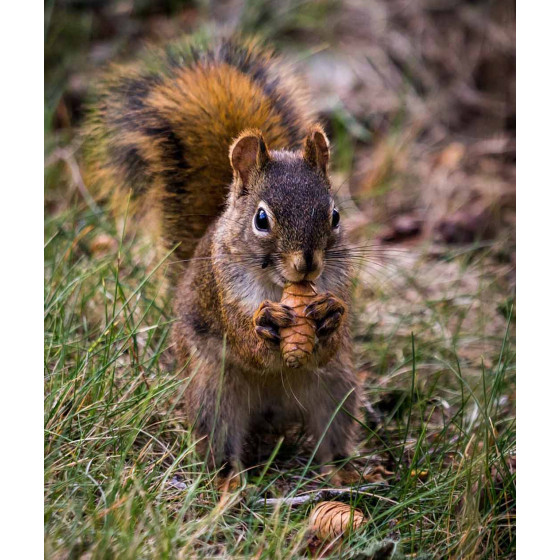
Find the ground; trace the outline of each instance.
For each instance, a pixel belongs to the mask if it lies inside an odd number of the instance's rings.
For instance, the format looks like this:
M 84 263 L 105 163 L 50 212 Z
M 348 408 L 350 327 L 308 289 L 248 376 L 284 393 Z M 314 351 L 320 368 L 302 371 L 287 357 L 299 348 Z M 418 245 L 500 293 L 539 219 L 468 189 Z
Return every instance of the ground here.
M 157 3 L 158 9 L 138 2 L 78 3 L 65 8 L 47 1 L 46 66 L 45 325 L 45 544 L 48 558 L 278 558 L 318 555 L 346 558 L 514 558 L 515 552 L 515 330 L 514 101 L 512 97 L 512 13 L 490 1 L 435 8 L 424 2 L 282 2 L 262 1 L 240 10 L 233 1 L 212 9 L 201 3 Z M 354 464 L 378 481 L 332 497 L 362 509 L 367 525 L 324 550 L 309 537 L 308 518 L 314 499 L 294 504 L 292 498 L 311 495 L 331 485 L 319 478 L 308 441 L 291 441 L 271 453 L 240 489 L 222 497 L 193 446 L 193 438 L 179 416 L 182 384 L 170 350 L 171 296 L 162 276 L 174 258 L 154 251 L 152 242 L 122 222 L 117 223 L 92 198 L 80 175 L 78 128 L 89 79 L 111 58 L 132 54 L 140 39 L 162 40 L 205 23 L 209 18 L 238 19 L 238 25 L 263 33 L 282 50 L 298 58 L 309 79 L 334 146 L 334 180 L 345 222 L 356 245 L 367 248 L 356 272 L 353 327 L 357 366 L 365 381 L 364 417 Z

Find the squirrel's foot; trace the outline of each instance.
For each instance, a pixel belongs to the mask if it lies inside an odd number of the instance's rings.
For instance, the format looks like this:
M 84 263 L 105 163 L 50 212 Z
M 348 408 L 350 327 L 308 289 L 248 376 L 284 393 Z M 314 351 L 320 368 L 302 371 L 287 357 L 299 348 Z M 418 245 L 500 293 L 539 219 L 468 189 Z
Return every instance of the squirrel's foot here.
M 317 299 L 307 306 L 305 315 L 316 322 L 317 328 L 316 333 L 319 338 L 327 338 L 336 332 L 342 323 L 346 310 L 346 306 L 342 300 L 330 293 L 320 295 Z
M 241 488 L 245 479 L 245 475 L 242 469 L 242 463 L 238 460 L 234 460 L 225 464 L 215 480 L 219 491 L 222 495 L 234 492 Z
M 339 468 L 326 465 L 321 467 L 320 472 L 321 476 L 331 484 L 338 487 L 343 486 L 352 486 L 358 484 L 364 484 L 379 481 L 379 477 L 373 477 L 359 470 L 351 464 L 347 464 Z
M 291 326 L 294 322 L 295 318 L 294 314 L 291 308 L 283 304 L 266 300 L 262 302 L 253 317 L 253 322 L 256 334 L 268 344 L 272 346 L 278 346 L 280 342 L 280 338 L 279 329 Z
M 387 484 L 387 478 L 393 477 L 394 473 L 379 465 L 367 473 L 350 462 L 338 468 L 330 465 L 324 465 L 320 467 L 320 476 L 334 486 L 351 486 L 375 483 L 380 484 Z
M 234 492 L 239 489 L 242 485 L 242 474 L 232 472 L 225 476 L 219 476 L 217 480 L 218 491 L 223 495 Z
M 333 486 L 338 487 L 342 486 L 343 483 L 338 470 L 331 465 L 322 465 L 319 470 L 320 476 L 323 479 Z

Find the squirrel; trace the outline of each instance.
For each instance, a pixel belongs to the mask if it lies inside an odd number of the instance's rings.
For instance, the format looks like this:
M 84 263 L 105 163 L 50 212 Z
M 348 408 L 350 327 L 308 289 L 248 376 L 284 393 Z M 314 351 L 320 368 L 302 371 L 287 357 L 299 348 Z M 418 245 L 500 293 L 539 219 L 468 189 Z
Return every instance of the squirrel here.
M 344 232 L 329 176 L 330 143 L 312 108 L 306 84 L 281 57 L 257 40 L 231 36 L 197 41 L 187 37 L 162 49 L 150 51 L 139 63 L 113 66 L 101 81 L 84 129 L 86 177 L 119 210 L 129 202 L 133 212 L 156 214 L 151 223 L 169 247 L 175 247 L 183 266 L 175 285 L 172 341 L 178 366 L 185 369 L 187 419 L 204 446 L 211 468 L 223 468 L 222 476 L 236 476 L 243 467 L 243 447 L 252 434 L 268 426 L 282 427 L 295 420 L 317 441 L 316 458 L 324 474 L 330 472 L 329 462 L 350 457 L 355 440 L 360 401 L 360 382 L 353 364 L 349 324 L 351 273 L 345 249 Z M 304 369 L 290 370 L 284 367 L 279 350 L 279 330 L 294 324 L 294 311 L 280 303 L 283 287 L 289 282 L 313 281 L 320 296 L 305 311 L 316 324 L 316 344 L 312 358 Z

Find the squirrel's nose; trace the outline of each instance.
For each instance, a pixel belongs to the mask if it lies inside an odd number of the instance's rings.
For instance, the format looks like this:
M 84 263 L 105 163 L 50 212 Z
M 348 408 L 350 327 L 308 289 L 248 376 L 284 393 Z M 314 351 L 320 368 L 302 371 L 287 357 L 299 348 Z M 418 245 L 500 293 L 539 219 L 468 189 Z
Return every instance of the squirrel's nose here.
M 291 266 L 298 276 L 301 276 L 295 281 L 300 281 L 304 279 L 311 280 L 315 280 L 322 273 L 323 263 L 322 252 L 319 250 L 315 251 L 302 251 L 291 254 L 290 262 Z

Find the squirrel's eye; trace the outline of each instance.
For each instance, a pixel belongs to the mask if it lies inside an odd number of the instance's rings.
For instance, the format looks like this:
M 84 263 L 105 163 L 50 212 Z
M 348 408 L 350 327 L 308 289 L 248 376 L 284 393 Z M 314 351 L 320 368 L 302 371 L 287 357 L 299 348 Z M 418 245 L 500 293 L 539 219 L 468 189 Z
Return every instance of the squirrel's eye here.
M 340 215 L 337 209 L 335 208 L 332 213 L 332 226 L 333 228 L 337 228 L 339 225 L 340 219 Z
M 268 231 L 270 228 L 269 222 L 267 214 L 265 210 L 259 207 L 255 216 L 255 225 L 258 230 L 263 231 Z

